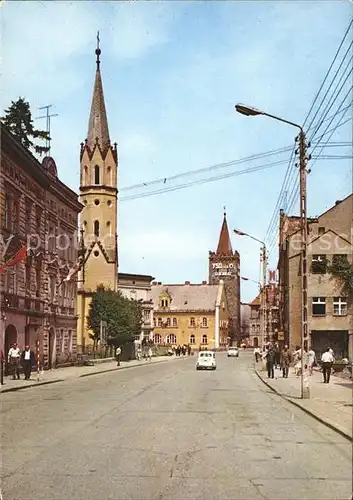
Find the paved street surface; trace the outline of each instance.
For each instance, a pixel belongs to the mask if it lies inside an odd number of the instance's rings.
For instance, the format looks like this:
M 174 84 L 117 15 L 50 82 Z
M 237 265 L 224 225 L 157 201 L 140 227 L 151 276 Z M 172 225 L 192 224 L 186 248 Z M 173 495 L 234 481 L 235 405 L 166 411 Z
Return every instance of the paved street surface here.
M 218 367 L 215 372 L 196 371 L 194 358 L 86 377 L 1 395 L 2 403 L 2 487 L 4 500 L 126 500 L 168 499 L 237 500 L 298 500 L 343 500 L 352 498 L 352 446 L 347 440 L 281 398 L 265 386 L 253 371 L 252 355 L 241 352 L 239 359 L 228 358 L 223 354 L 217 355 Z
M 288 379 L 283 379 L 281 370 L 275 370 L 275 379 L 268 379 L 266 371 L 262 371 L 258 368 L 260 364 L 259 362 L 256 367 L 261 378 L 280 394 L 284 395 L 305 409 L 315 414 L 317 417 L 338 429 L 352 439 L 352 394 L 353 384 L 351 380 L 346 380 L 337 376 L 331 376 L 330 384 L 323 384 L 323 376 L 320 371 L 316 371 L 309 377 L 310 399 L 300 399 L 300 392 L 301 378 L 294 375 L 294 369 L 290 367 L 290 371 Z

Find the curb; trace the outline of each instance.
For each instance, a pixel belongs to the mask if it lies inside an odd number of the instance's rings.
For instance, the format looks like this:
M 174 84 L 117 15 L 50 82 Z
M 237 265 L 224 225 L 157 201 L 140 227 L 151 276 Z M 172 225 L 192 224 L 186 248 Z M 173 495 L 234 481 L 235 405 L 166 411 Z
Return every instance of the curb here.
M 55 379 L 57 380 L 45 381 L 40 381 L 33 383 L 30 384 L 26 386 L 22 386 L 9 388 L 0 389 L 0 395 L 3 393 L 12 392 L 16 392 L 21 390 L 25 390 L 30 388 L 37 387 L 43 385 L 47 385 L 65 381 L 63 380 L 65 379 Z
M 316 414 L 310 410 L 304 407 L 300 404 L 294 401 L 289 397 L 285 396 L 275 389 L 265 380 L 261 376 L 255 368 L 255 373 L 262 382 L 276 394 L 280 396 L 283 399 L 287 401 L 295 406 L 324 425 L 332 430 L 336 432 L 353 443 L 353 437 L 335 425 L 331 423 L 320 417 Z

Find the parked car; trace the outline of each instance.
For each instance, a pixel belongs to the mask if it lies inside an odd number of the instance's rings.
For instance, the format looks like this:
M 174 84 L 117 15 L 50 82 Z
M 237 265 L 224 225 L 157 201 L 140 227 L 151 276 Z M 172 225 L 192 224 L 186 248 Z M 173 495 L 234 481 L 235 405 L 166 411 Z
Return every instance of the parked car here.
M 237 347 L 228 347 L 227 354 L 228 357 L 239 357 L 239 351 Z
M 196 364 L 196 370 L 207 369 L 216 370 L 217 364 L 216 366 L 216 362 L 215 353 L 212 351 L 202 351 L 200 352 L 199 352 Z

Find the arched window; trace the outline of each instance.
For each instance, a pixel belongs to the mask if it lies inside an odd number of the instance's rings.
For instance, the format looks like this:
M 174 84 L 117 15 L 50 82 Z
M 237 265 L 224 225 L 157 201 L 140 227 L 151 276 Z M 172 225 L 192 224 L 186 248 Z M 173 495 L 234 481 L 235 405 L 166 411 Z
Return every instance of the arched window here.
M 204 334 L 202 337 L 202 344 L 207 344 L 208 343 L 207 340 L 207 335 Z
M 256 337 L 254 337 L 253 343 L 255 348 L 259 347 L 258 346 L 258 338 Z
M 99 221 L 97 220 L 95 221 L 94 222 L 94 233 L 96 237 L 99 237 Z
M 160 345 L 162 342 L 161 335 L 159 334 L 155 334 L 153 338 L 154 344 Z
M 94 178 L 95 184 L 100 184 L 100 168 L 97 164 L 94 168 Z
M 255 331 L 255 325 L 252 325 L 251 327 L 251 331 L 254 335 Z
M 171 326 L 171 319 L 169 318 L 167 318 L 166 322 L 166 326 L 169 327 Z
M 156 327 L 156 319 L 154 316 L 153 321 L 153 326 Z
M 196 326 L 195 319 L 196 318 L 192 317 L 190 319 L 190 325 L 191 327 L 195 327 Z
M 193 334 L 191 335 L 190 336 L 190 342 L 188 343 L 192 344 L 195 344 L 195 335 Z
M 162 325 L 162 318 L 158 318 L 158 327 L 161 327 Z
M 85 165 L 84 167 L 82 183 L 87 185 L 88 184 L 89 184 L 88 167 Z
M 166 339 L 166 343 L 169 344 L 176 344 L 176 335 L 174 334 L 171 334 L 167 335 Z
M 206 327 L 208 326 L 208 322 L 207 317 L 203 317 L 202 322 L 202 327 Z
M 108 180 L 108 185 L 113 185 L 112 178 L 112 170 L 110 166 L 107 168 Z
M 173 318 L 172 323 L 173 327 L 177 327 L 177 318 Z

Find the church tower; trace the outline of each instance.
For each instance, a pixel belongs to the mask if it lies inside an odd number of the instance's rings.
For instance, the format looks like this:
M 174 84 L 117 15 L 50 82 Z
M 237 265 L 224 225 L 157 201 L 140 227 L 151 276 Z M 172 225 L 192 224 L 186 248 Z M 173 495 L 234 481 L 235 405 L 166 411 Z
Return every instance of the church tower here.
M 209 251 L 209 284 L 218 284 L 220 280 L 224 280 L 225 289 L 229 312 L 229 336 L 233 342 L 236 342 L 240 334 L 240 254 L 236 251 L 233 252 L 227 223 L 226 212 L 224 216 L 216 252 Z
M 96 290 L 98 285 L 103 285 L 107 288 L 117 291 L 118 262 L 117 239 L 117 175 L 118 163 L 117 144 L 111 145 L 110 141 L 107 115 L 105 105 L 100 67 L 100 59 L 99 36 L 97 36 L 96 63 L 96 72 L 86 141 L 81 144 L 80 159 L 80 201 L 83 206 L 80 216 L 80 227 L 83 232 L 85 250 L 85 261 L 84 268 L 80 271 L 78 280 L 79 284 L 77 305 L 78 323 L 78 346 L 83 346 L 89 342 L 86 320 L 89 311 L 90 295 Z

